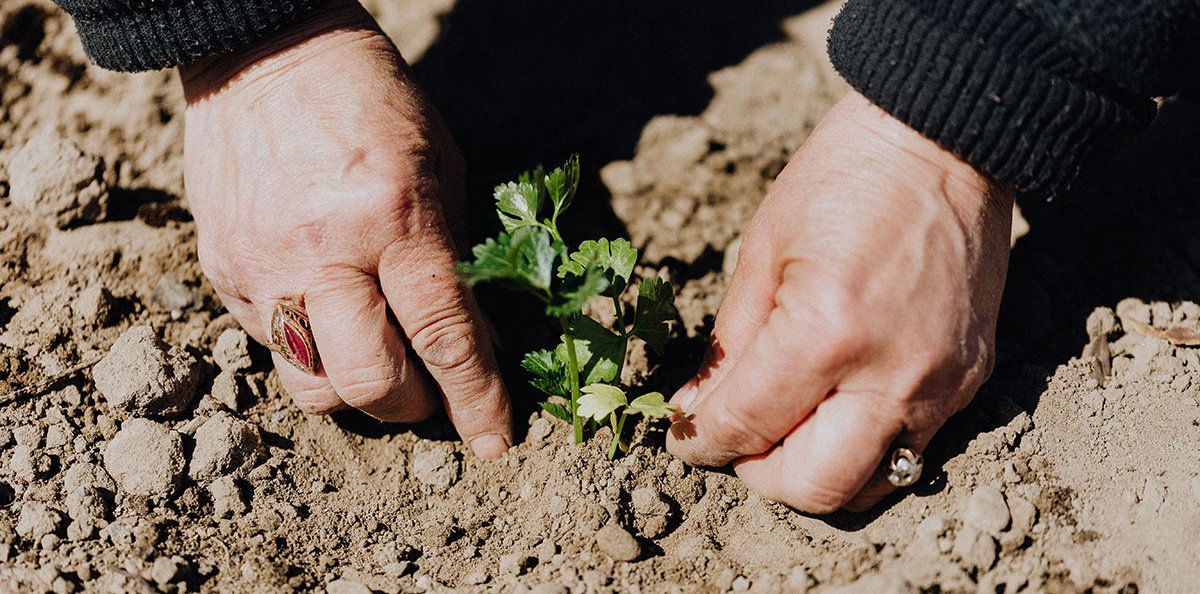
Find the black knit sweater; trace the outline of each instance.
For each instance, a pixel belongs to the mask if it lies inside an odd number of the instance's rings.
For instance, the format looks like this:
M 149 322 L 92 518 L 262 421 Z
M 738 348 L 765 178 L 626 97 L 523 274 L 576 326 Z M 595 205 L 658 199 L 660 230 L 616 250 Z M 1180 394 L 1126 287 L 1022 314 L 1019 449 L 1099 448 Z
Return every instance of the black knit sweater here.
M 848 0 L 830 32 L 829 53 L 836 68 L 857 90 L 902 121 L 989 174 L 1028 192 L 1057 192 L 1070 183 L 1087 157 L 1100 146 L 1115 142 L 1148 125 L 1155 111 L 1153 99 L 1200 87 L 1200 0 Z M 174 66 L 230 50 L 288 25 L 323 0 L 56 0 L 75 19 L 88 52 L 99 65 L 116 70 L 145 70 Z

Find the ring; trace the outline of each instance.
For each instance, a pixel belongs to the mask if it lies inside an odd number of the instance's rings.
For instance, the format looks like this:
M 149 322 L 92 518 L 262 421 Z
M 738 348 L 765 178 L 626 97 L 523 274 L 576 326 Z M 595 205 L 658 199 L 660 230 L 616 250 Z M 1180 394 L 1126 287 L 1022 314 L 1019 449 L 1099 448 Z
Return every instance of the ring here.
M 315 376 L 320 368 L 320 359 L 314 341 L 308 316 L 303 308 L 291 302 L 276 304 L 272 317 L 268 348 L 277 353 L 285 360 L 300 370 Z
M 888 481 L 896 487 L 908 487 L 919 481 L 923 468 L 923 457 L 909 449 L 902 447 L 895 449 L 892 453 L 888 467 L 889 471 L 887 475 Z

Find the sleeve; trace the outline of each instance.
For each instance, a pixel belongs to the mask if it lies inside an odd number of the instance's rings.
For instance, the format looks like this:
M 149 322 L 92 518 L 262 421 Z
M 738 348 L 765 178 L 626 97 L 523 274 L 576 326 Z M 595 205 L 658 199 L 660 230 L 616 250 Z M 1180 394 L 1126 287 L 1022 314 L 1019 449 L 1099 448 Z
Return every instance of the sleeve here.
M 86 51 L 97 64 L 105 68 L 122 71 L 139 71 L 160 69 L 189 63 L 208 56 L 226 52 L 267 35 L 318 5 L 322 0 L 55 0 L 75 21 Z
M 835 21 L 829 37 L 829 55 L 835 67 L 853 87 L 900 120 L 983 171 L 1028 193 L 1056 193 L 1068 187 L 1087 158 L 1099 147 L 1116 142 L 1147 126 L 1155 114 L 1154 97 L 1174 96 L 1194 84 L 1200 71 L 1200 0 L 849 0 Z

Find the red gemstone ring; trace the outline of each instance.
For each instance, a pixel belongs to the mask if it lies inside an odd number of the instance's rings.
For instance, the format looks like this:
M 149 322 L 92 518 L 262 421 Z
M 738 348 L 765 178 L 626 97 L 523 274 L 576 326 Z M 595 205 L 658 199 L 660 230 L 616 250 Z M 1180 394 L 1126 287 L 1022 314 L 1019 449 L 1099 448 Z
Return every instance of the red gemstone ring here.
M 272 317 L 268 348 L 277 353 L 290 364 L 311 375 L 316 375 L 320 367 L 320 361 L 311 330 L 311 325 L 307 314 L 303 308 L 290 302 L 276 304 Z

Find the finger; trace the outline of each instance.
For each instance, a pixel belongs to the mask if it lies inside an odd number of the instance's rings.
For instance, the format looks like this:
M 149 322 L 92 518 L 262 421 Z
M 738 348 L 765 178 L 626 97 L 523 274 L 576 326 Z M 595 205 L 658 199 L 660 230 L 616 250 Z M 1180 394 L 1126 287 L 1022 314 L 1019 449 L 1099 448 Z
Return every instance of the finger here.
M 384 294 L 413 348 L 442 390 L 450 418 L 460 435 L 481 458 L 492 459 L 500 457 L 512 444 L 512 415 L 508 395 L 500 377 L 485 324 L 471 294 L 460 282 L 453 269 L 455 258 L 445 227 L 439 219 L 422 234 L 395 244 L 386 252 L 381 262 L 380 277 Z
M 671 453 L 693 464 L 720 466 L 740 457 L 768 451 L 811 413 L 833 388 L 844 372 L 837 343 L 811 336 L 810 342 L 798 339 L 795 329 L 804 327 L 786 309 L 776 308 L 750 344 L 739 356 L 730 369 L 708 393 L 687 411 L 686 428 L 669 432 L 667 446 Z
M 768 235 L 757 231 L 758 223 L 752 222 L 745 230 L 735 270 L 727 292 L 721 304 L 705 355 L 695 376 L 681 387 L 670 401 L 687 411 L 698 404 L 724 376 L 741 352 L 745 350 L 767 319 L 773 306 L 773 296 L 778 280 L 772 269 L 772 253 L 764 238 Z
M 888 470 L 887 465 L 892 453 L 890 449 L 885 451 L 876 471 L 871 475 L 868 481 L 856 495 L 842 507 L 848 510 L 858 512 L 865 511 L 873 507 L 896 489 L 887 479 Z M 898 436 L 891 448 L 904 447 L 918 453 L 924 452 L 935 434 L 937 429 L 932 429 L 918 432 L 904 431 Z
M 323 370 L 319 371 L 317 375 L 311 375 L 297 368 L 273 350 L 271 356 L 281 384 L 299 408 L 309 414 L 328 414 L 346 407 L 345 403 L 340 399 Z M 273 305 L 257 305 L 260 328 L 270 328 L 272 316 L 274 315 Z M 262 339 L 262 344 L 269 344 L 265 335 Z
M 389 318 L 387 305 L 374 278 L 359 271 L 351 271 L 331 278 L 314 288 L 305 296 L 305 304 L 324 371 L 339 398 L 347 404 L 381 420 L 392 422 L 414 422 L 426 419 L 436 410 L 437 402 L 417 367 L 409 361 L 400 331 Z
M 902 430 L 901 423 L 896 415 L 888 415 L 876 396 L 860 393 L 838 393 L 823 401 L 813 414 L 788 435 L 784 441 L 766 453 L 740 459 L 734 463 L 734 470 L 748 487 L 769 499 L 780 502 L 809 513 L 824 514 L 836 511 L 849 502 L 867 483 Z
M 238 322 L 246 333 L 261 345 L 268 345 L 268 336 L 261 324 L 259 314 L 253 304 L 249 301 L 218 292 L 218 297 L 222 305 Z

